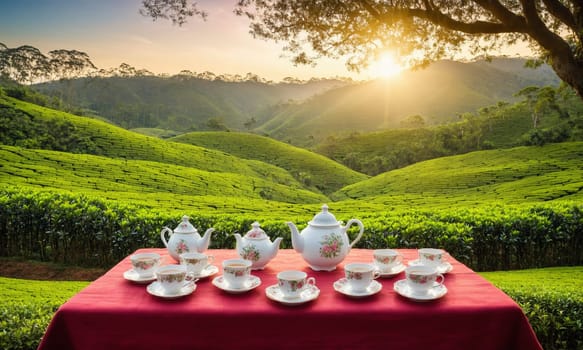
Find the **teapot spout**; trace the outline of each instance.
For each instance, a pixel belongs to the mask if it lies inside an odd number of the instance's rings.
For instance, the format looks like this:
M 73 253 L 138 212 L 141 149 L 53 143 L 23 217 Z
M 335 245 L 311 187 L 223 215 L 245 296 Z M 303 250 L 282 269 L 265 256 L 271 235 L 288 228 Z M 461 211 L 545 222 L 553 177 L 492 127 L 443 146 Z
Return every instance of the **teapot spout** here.
M 242 237 L 239 233 L 235 233 L 233 234 L 236 240 L 236 249 L 239 250 L 242 246 L 243 242 L 242 241 Z
M 208 228 L 199 242 L 197 251 L 201 253 L 208 249 L 209 243 L 210 245 L 210 240 L 212 232 L 214 232 L 214 228 Z
M 302 253 L 304 249 L 304 243 L 303 239 L 294 223 L 290 222 L 286 222 L 289 227 L 291 231 L 292 245 L 295 250 L 299 253 Z
M 272 258 L 276 256 L 279 250 L 280 245 L 283 239 L 284 238 L 279 237 L 275 239 L 272 245 Z

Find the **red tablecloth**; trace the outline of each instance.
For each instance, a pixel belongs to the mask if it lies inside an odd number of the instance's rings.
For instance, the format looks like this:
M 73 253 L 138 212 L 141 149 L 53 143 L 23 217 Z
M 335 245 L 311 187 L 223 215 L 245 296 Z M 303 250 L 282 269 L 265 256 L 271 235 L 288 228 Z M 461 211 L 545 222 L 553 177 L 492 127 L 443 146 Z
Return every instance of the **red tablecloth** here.
M 414 302 L 398 295 L 393 289 L 394 282 L 404 278 L 404 272 L 392 278 L 378 280 L 383 286 L 381 292 L 369 298 L 361 299 L 349 298 L 333 290 L 333 282 L 343 277 L 343 264 L 334 272 L 313 272 L 299 254 L 292 250 L 281 250 L 263 271 L 253 271 L 262 281 L 261 286 L 245 294 L 228 294 L 211 285 L 212 277 L 199 281 L 195 293 L 180 299 L 172 300 L 160 299 L 147 293 L 146 286 L 132 283 L 123 278 L 123 273 L 131 268 L 130 260 L 126 258 L 63 305 L 56 313 L 38 349 L 108 349 L 157 349 L 401 349 L 528 350 L 541 348 L 523 312 L 512 299 L 464 265 L 449 257 L 454 270 L 444 277 L 448 292 L 442 299 L 424 303 Z M 299 269 L 316 278 L 316 284 L 321 290 L 319 298 L 302 306 L 284 306 L 268 299 L 265 294 L 265 288 L 276 283 L 276 273 L 288 269 Z M 353 249 L 343 262 L 372 261 L 372 250 Z M 215 256 L 215 265 L 219 266 L 224 259 L 236 257 L 235 250 L 212 250 L 208 253 Z M 406 262 L 417 258 L 416 250 L 401 250 Z M 141 249 L 162 253 L 165 263 L 175 263 L 164 249 Z

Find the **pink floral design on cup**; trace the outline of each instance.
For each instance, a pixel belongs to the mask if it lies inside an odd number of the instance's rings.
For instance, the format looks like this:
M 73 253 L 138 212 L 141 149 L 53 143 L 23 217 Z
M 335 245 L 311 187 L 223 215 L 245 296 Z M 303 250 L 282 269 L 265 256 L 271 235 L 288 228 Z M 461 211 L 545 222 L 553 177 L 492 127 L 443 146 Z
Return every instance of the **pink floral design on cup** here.
M 288 271 L 283 271 L 277 274 L 278 284 L 280 290 L 284 296 L 284 298 L 296 298 L 300 297 L 302 291 L 310 286 L 315 284 L 315 277 L 308 277 L 306 273 L 302 271 L 290 270 L 286 270 Z
M 418 250 L 420 263 L 425 265 L 438 266 L 442 264 L 444 259 L 445 251 L 441 249 L 429 248 L 423 248 Z
M 380 272 L 376 269 L 374 265 L 366 263 L 351 263 L 344 266 L 346 280 L 350 289 L 355 292 L 364 292 L 370 286 L 374 279 L 378 278 L 380 276 Z
M 224 260 L 222 264 L 224 273 L 223 276 L 224 279 L 230 287 L 236 289 L 243 288 L 245 284 L 249 279 L 252 263 L 250 260 L 242 259 L 227 259 L 229 260 Z
M 438 273 L 436 267 L 426 266 L 409 266 L 405 271 L 406 278 L 407 284 L 411 290 L 415 293 L 425 294 L 429 292 L 432 288 L 439 287 L 444 281 L 444 276 Z
M 357 280 L 362 280 L 363 278 L 363 274 L 360 272 L 347 271 L 346 274 L 346 278 L 350 280 L 354 279 Z

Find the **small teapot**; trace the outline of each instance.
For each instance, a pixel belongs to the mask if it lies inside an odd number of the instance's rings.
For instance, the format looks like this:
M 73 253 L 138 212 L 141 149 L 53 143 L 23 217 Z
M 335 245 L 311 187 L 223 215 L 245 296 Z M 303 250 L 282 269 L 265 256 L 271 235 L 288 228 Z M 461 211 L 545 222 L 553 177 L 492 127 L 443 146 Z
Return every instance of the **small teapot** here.
M 164 227 L 160 234 L 161 238 L 169 253 L 176 261 L 180 261 L 180 254 L 188 252 L 194 252 L 194 251 L 202 253 L 208 248 L 210 241 L 210 237 L 214 229 L 210 228 L 205 232 L 202 238 L 201 237 L 196 229 L 189 221 L 189 216 L 182 216 L 182 222 L 173 230 L 167 227 Z M 164 233 L 169 233 L 169 238 L 167 241 Z
M 349 220 L 346 226 L 341 226 L 341 223 L 336 220 L 335 216 L 328 211 L 328 207 L 325 203 L 322 207 L 322 211 L 314 216 L 313 220 L 308 223 L 308 227 L 304 228 L 300 234 L 297 228 L 291 221 L 287 223 L 291 230 L 292 236 L 292 245 L 295 250 L 302 255 L 304 259 L 314 271 L 334 271 L 336 267 L 348 254 L 353 245 L 359 241 L 364 231 L 364 227 L 361 221 L 357 219 L 353 219 Z M 360 228 L 360 232 L 351 244 L 348 239 L 347 230 L 352 224 L 357 224 Z
M 246 233 L 244 237 L 237 233 L 234 234 L 236 241 L 236 249 L 239 255 L 243 259 L 250 260 L 252 263 L 252 270 L 258 270 L 263 269 L 267 263 L 277 255 L 282 238 L 280 237 L 276 238 L 274 242 L 272 242 L 264 231 L 259 227 L 260 225 L 257 221 L 252 224 L 253 229 Z

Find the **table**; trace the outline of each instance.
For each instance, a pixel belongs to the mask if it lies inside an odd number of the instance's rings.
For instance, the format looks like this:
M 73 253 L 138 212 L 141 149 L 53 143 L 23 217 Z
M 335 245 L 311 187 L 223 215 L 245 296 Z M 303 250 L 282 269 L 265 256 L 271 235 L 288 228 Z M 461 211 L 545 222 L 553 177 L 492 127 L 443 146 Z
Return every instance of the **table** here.
M 379 294 L 363 299 L 350 298 L 335 291 L 332 284 L 344 275 L 342 267 L 346 262 L 372 262 L 372 250 L 354 248 L 334 272 L 316 272 L 311 270 L 299 254 L 292 250 L 281 250 L 263 271 L 252 271 L 263 281 L 259 287 L 245 294 L 228 294 L 212 285 L 212 277 L 198 281 L 195 293 L 180 299 L 170 300 L 158 298 L 147 293 L 146 287 L 123 279 L 123 273 L 132 267 L 127 257 L 60 307 L 53 318 L 39 348 L 43 350 L 52 349 L 109 349 L 298 349 L 422 349 L 521 350 L 542 349 L 520 307 L 509 297 L 473 271 L 453 258 L 447 257 L 454 269 L 444 277 L 448 292 L 442 299 L 423 303 L 412 301 L 397 294 L 393 289 L 393 284 L 404 277 L 404 272 L 392 278 L 379 279 L 383 287 Z M 300 269 L 314 277 L 321 292 L 317 300 L 297 306 L 286 306 L 268 299 L 265 294 L 265 288 L 276 283 L 276 273 L 287 269 Z M 208 254 L 215 255 L 215 265 L 220 266 L 222 260 L 237 257 L 235 250 L 209 250 Z M 163 249 L 140 249 L 139 252 L 152 251 L 160 253 L 166 263 L 175 263 Z M 417 258 L 416 250 L 400 250 L 406 263 Z

